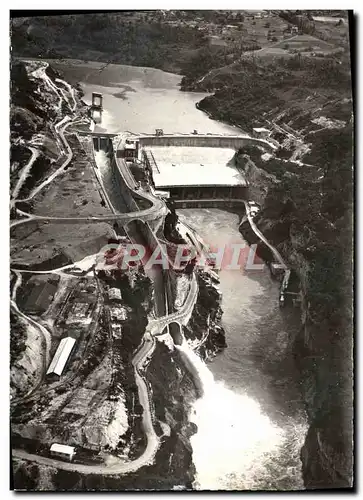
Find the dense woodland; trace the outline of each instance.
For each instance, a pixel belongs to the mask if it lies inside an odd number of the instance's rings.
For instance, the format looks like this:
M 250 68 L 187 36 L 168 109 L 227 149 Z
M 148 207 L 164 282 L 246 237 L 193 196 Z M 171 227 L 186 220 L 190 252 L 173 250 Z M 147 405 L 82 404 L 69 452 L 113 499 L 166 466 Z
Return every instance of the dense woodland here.
M 177 27 L 163 24 L 151 13 L 146 13 L 135 19 L 122 13 L 102 14 L 51 16 L 19 19 L 14 21 L 12 27 L 12 44 L 14 55 L 20 55 L 45 58 L 72 58 L 105 61 L 109 63 L 130 64 L 154 67 L 164 69 L 175 67 L 176 70 L 180 70 L 180 65 L 192 49 L 197 49 L 207 42 L 205 37 L 197 28 Z

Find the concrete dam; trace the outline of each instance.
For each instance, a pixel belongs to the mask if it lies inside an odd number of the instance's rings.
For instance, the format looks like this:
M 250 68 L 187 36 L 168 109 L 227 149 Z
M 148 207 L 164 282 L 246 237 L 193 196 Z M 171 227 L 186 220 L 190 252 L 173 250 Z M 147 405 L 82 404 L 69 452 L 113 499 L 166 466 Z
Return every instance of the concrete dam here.
M 234 207 L 239 207 L 239 201 L 247 198 L 248 184 L 242 171 L 236 168 L 234 161 L 235 151 L 247 145 L 255 145 L 266 151 L 272 152 L 277 147 L 268 140 L 247 135 L 187 134 L 166 134 L 161 130 L 157 130 L 155 134 L 133 134 L 129 131 L 122 134 L 112 134 L 92 133 L 95 152 L 102 149 L 112 155 L 114 163 L 123 165 L 123 175 L 129 174 L 127 162 L 133 162 L 148 171 L 156 189 L 176 201 L 184 201 L 183 206 L 212 206 L 214 199 L 217 206 L 226 203 Z M 134 200 L 139 198 L 139 192 L 133 179 L 128 182 L 133 191 L 132 196 Z M 113 172 L 117 176 L 113 180 L 113 184 L 118 184 L 117 169 L 113 163 Z M 119 185 L 116 191 L 124 192 Z M 134 211 L 136 207 L 129 206 L 128 209 Z
M 259 146 L 268 152 L 272 152 L 277 148 L 273 144 L 266 140 L 247 136 L 237 136 L 205 134 L 182 134 L 178 135 L 174 134 L 165 134 L 163 135 L 141 135 L 137 137 L 137 139 L 141 148 L 149 146 L 162 146 L 166 147 L 170 146 L 183 147 L 203 147 L 226 148 L 237 150 L 247 145 L 254 145 Z

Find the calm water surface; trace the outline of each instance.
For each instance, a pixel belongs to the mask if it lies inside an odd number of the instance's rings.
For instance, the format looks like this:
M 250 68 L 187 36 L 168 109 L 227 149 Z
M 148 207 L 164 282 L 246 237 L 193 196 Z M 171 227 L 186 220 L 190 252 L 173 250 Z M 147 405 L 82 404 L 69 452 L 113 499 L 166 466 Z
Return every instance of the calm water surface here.
M 211 133 L 230 134 L 241 133 L 241 130 L 210 119 L 207 115 L 197 109 L 195 104 L 209 94 L 203 93 L 180 92 L 179 87 L 181 76 L 155 69 L 110 64 L 105 67 L 104 63 L 77 61 L 58 62 L 50 61 L 53 67 L 60 69 L 70 82 L 74 83 L 81 82 L 84 93 L 84 100 L 87 104 L 91 104 L 92 92 L 99 92 L 103 94 L 103 103 L 104 109 L 102 127 L 113 133 L 121 132 L 126 130 L 136 133 L 154 133 L 156 128 L 163 128 L 165 133 L 191 133 L 195 129 L 200 133 Z

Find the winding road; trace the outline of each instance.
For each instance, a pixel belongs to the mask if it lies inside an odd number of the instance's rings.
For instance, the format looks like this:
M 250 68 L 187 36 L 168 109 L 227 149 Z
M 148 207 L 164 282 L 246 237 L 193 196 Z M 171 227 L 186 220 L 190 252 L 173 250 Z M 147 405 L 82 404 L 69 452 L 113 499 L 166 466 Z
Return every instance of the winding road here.
M 147 446 L 142 455 L 135 460 L 130 462 L 117 461 L 111 464 L 107 463 L 103 464 L 92 465 L 69 463 L 63 461 L 26 452 L 25 450 L 17 449 L 12 450 L 12 457 L 79 473 L 108 475 L 129 473 L 137 470 L 143 466 L 151 464 L 160 445 L 160 439 L 155 432 L 153 425 L 153 417 L 147 381 L 141 373 L 144 365 L 155 350 L 156 336 L 162 332 L 169 323 L 176 322 L 184 325 L 189 321 L 198 293 L 198 288 L 195 276 L 193 276 L 188 296 L 183 306 L 178 312 L 149 321 L 141 344 L 132 361 L 135 371 L 135 379 L 137 384 L 140 404 L 143 408 L 142 424 L 147 440 Z M 13 222 L 10 227 L 26 223 L 33 220 L 42 220 L 58 223 L 71 222 L 69 223 L 110 221 L 127 222 L 134 219 L 148 221 L 162 216 L 168 212 L 164 202 L 150 194 L 136 190 L 136 184 L 124 161 L 119 166 L 121 174 L 129 188 L 137 197 L 141 197 L 150 201 L 152 205 L 149 209 L 123 214 L 114 214 L 109 216 L 84 218 L 69 218 L 47 217 L 30 214 L 17 209 L 17 213 L 25 218 Z M 65 129 L 76 120 L 66 116 L 56 124 L 55 128 L 66 150 L 66 158 L 59 168 L 33 191 L 29 197 L 23 200 L 14 199 L 14 207 L 18 201 L 29 201 L 45 186 L 61 174 L 72 159 L 72 151 L 64 134 Z M 21 283 L 21 271 L 12 269 L 16 273 L 17 279 L 13 287 L 11 302 L 11 306 L 17 314 L 40 331 L 44 338 L 46 355 L 44 359 L 44 366 L 48 364 L 51 335 L 44 327 L 20 311 L 16 301 L 16 292 Z M 44 79 L 60 100 L 58 106 L 61 110 L 62 101 L 65 97 L 64 91 L 56 87 L 45 72 L 48 63 L 34 71 L 33 75 Z
M 38 157 L 39 155 L 39 150 L 34 147 L 29 145 L 30 146 L 27 146 L 31 152 L 31 157 L 28 162 L 22 170 L 18 180 L 15 187 L 14 188 L 12 193 L 11 208 L 14 206 L 14 203 L 17 198 L 22 186 L 26 179 L 30 174 L 31 169 L 34 163 Z
M 247 218 L 252 229 L 255 233 L 261 240 L 271 251 L 280 265 L 281 265 L 283 269 L 287 270 L 287 267 L 281 255 L 275 247 L 269 243 L 269 242 L 258 228 L 256 224 L 255 224 L 251 215 L 251 211 L 250 207 L 249 202 L 244 200 L 244 203 L 246 211 Z

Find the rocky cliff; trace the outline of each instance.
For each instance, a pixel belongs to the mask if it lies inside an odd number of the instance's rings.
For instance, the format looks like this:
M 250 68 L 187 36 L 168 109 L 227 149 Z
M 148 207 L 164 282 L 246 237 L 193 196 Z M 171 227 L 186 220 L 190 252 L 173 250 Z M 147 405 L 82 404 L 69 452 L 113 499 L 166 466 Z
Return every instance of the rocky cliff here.
M 348 126 L 340 132 L 324 133 L 324 142 L 315 142 L 311 156 L 323 171 L 318 180 L 307 179 L 304 175 L 283 176 L 278 183 L 267 184 L 267 191 L 261 191 L 261 187 L 266 185 L 267 176 L 263 169 L 263 159 L 252 167 L 249 162 L 245 172 L 253 187 L 254 199 L 262 205 L 262 209 L 254 221 L 270 242 L 276 246 L 289 266 L 297 275 L 302 296 L 301 311 L 301 327 L 299 335 L 290 341 L 301 377 L 301 383 L 309 421 L 309 428 L 301 454 L 304 481 L 307 489 L 324 488 L 344 488 L 352 486 L 353 414 L 352 373 L 353 369 L 352 302 L 352 128 Z M 248 241 L 257 242 L 256 238 L 246 223 L 240 228 Z M 271 256 L 262 249 L 261 255 L 268 260 Z
M 206 360 L 213 357 L 218 352 L 227 347 L 225 335 L 221 322 L 223 312 L 221 306 L 221 293 L 219 289 L 219 279 L 217 274 L 212 271 L 208 272 L 198 271 L 199 296 L 188 325 L 184 329 L 184 334 L 190 343 L 197 351 L 202 359 Z
M 34 327 L 12 313 L 11 314 L 11 325 L 10 352 L 11 356 L 10 371 L 10 393 L 12 398 L 16 398 L 24 395 L 34 388 L 41 378 L 43 345 L 41 335 Z

